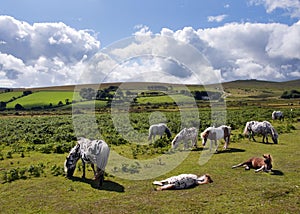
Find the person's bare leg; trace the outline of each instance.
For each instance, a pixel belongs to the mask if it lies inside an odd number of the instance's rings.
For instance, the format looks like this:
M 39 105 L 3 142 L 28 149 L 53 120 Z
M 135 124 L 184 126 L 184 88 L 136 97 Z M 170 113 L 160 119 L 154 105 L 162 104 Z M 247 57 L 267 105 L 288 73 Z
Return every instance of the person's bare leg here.
M 159 187 L 156 188 L 157 191 L 167 190 L 170 189 L 174 189 L 175 185 L 174 187 L 174 184 L 169 184 Z

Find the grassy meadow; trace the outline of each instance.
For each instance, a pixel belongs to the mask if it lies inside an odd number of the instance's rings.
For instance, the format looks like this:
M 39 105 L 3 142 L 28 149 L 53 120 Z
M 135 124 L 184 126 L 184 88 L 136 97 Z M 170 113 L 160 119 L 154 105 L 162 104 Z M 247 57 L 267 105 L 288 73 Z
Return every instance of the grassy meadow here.
M 225 92 L 229 93 L 227 109 L 227 124 L 232 126 L 232 133 L 231 142 L 227 150 L 222 149 L 224 141 L 222 139 L 218 154 L 213 154 L 206 164 L 200 164 L 199 159 L 207 150 L 201 146 L 200 135 L 198 139 L 199 148 L 191 151 L 176 151 L 180 155 L 187 156 L 177 167 L 157 177 L 137 180 L 123 178 L 114 172 L 113 160 L 109 160 L 104 183 L 102 188 L 97 189 L 93 180 L 93 172 L 88 165 L 86 180 L 81 180 L 82 168 L 79 160 L 73 179 L 64 178 L 63 164 L 68 152 L 76 144 L 76 138 L 73 122 L 75 118 L 71 111 L 67 111 L 61 114 L 64 109 L 60 108 L 50 114 L 41 114 L 37 111 L 21 112 L 15 114 L 4 110 L 0 117 L 0 213 L 273 213 L 300 213 L 300 167 L 300 121 L 300 99 L 286 100 L 279 99 L 282 88 L 276 85 L 263 83 L 260 85 L 247 82 L 244 86 L 240 83 L 224 83 Z M 171 139 L 162 138 L 149 145 L 138 145 L 139 139 L 134 144 L 124 140 L 115 128 L 116 124 L 108 110 L 96 113 L 97 129 L 101 130 L 101 135 L 110 146 L 113 151 L 124 157 L 138 162 L 145 159 L 150 159 L 168 153 Z M 147 136 L 150 118 L 153 121 L 159 120 L 155 116 L 163 116 L 172 132 L 172 138 L 180 129 L 180 114 L 172 107 L 165 105 L 163 111 L 159 109 L 150 109 L 130 112 L 130 125 L 134 128 L 126 133 L 131 136 L 136 132 Z M 155 191 L 152 182 L 182 173 L 191 173 L 201 175 L 206 173 L 210 174 L 214 182 L 193 188 L 182 190 Z M 250 120 L 270 120 L 279 134 L 279 144 L 273 144 L 269 136 L 269 143 L 262 143 L 262 136 L 256 136 L 257 143 L 250 140 L 242 135 L 245 122 Z M 273 156 L 273 172 L 267 173 L 263 172 L 255 173 L 254 170 L 247 171 L 242 168 L 231 169 L 231 167 L 253 156 L 262 156 L 265 152 Z M 15 100 L 26 106 L 40 102 L 46 105 L 50 102 L 63 101 L 67 98 L 72 100 L 71 91 L 57 91 L 53 90 L 35 92 L 26 98 L 32 101 L 21 100 L 27 97 L 23 97 Z M 211 123 L 210 106 L 204 101 L 199 109 L 200 125 L 201 132 Z M 117 167 L 120 173 L 128 174 L 132 173 L 136 178 L 143 177 L 142 172 L 138 165 L 130 166 L 124 164 Z M 94 136 L 98 133 L 89 123 L 83 120 L 79 132 L 86 136 Z M 157 97 L 145 97 L 136 104 L 144 106 L 149 103 L 169 102 L 167 97 L 161 100 Z M 274 109 L 283 111 L 286 116 L 285 121 L 271 121 L 271 114 Z M 106 108 L 105 101 L 96 101 L 96 109 Z M 90 106 L 89 101 L 75 104 L 85 106 Z M 284 89 L 295 88 L 296 84 L 286 85 Z M 260 94 L 271 94 L 271 96 L 262 98 Z M 51 101 L 50 92 L 57 100 Z M 117 122 L 123 123 L 121 116 Z M 195 118 L 188 118 L 190 122 Z
M 14 101 L 7 104 L 7 108 L 13 109 L 17 103 L 21 104 L 24 108 L 40 107 L 49 106 L 51 103 L 53 106 L 57 106 L 60 101 L 64 104 L 66 103 L 66 100 L 72 101 L 74 92 L 72 91 L 37 91 L 39 92 L 35 92 L 30 95 L 14 100 Z M 9 93 L 13 93 L 15 92 L 11 92 Z

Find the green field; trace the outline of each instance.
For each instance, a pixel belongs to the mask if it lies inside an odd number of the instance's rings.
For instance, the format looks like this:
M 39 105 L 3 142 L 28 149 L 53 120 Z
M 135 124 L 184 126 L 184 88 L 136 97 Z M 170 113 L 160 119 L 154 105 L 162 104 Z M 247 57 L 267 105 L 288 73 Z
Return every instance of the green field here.
M 12 99 L 12 98 L 16 98 L 22 95 L 24 93 L 22 92 L 9 92 L 5 93 L 0 93 L 0 101 L 6 102 Z
M 239 82 L 226 87 L 232 94 L 226 110 L 226 123 L 232 127 L 231 141 L 227 150 L 222 149 L 224 141 L 222 139 L 218 154 L 212 154 L 206 163 L 199 164 L 199 159 L 209 151 L 201 145 L 200 135 L 198 138 L 199 148 L 191 151 L 178 151 L 174 154 L 188 156 L 174 168 L 156 177 L 142 178 L 147 170 L 169 169 L 163 159 L 150 164 L 144 164 L 143 160 L 151 160 L 169 154 L 171 139 L 164 137 L 155 141 L 151 144 L 146 140 L 150 123 L 165 121 L 172 132 L 172 138 L 180 131 L 182 123 L 181 112 L 168 105 L 161 111 L 157 108 L 151 109 L 151 104 L 145 112 L 143 106 L 150 102 L 160 105 L 171 101 L 169 97 L 146 97 L 133 105 L 139 111 L 121 112 L 114 117 L 106 107 L 107 101 L 95 101 L 96 114 L 89 109 L 93 101 L 78 102 L 74 104 L 81 110 L 72 115 L 71 105 L 63 106 L 67 109 L 59 108 L 51 114 L 42 114 L 38 111 L 23 110 L 18 114 L 10 113 L 10 109 L 2 112 L 0 120 L 0 213 L 273 213 L 300 213 L 300 184 L 299 180 L 300 150 L 300 99 L 288 100 L 279 99 L 280 89 L 277 85 L 270 84 L 252 87 L 256 94 L 266 93 L 273 95 L 263 99 L 252 96 L 250 83 L 244 86 Z M 86 179 L 81 179 L 82 169 L 79 161 L 73 179 L 64 178 L 63 165 L 68 152 L 75 144 L 77 135 L 104 139 L 113 151 L 125 158 L 132 160 L 132 165 L 121 162 L 117 162 L 110 157 L 107 167 L 104 185 L 99 190 L 94 185 L 92 169 L 88 167 Z M 207 173 L 211 175 L 213 183 L 184 190 L 156 192 L 151 182 L 182 173 L 191 173 L 201 175 Z M 261 142 L 262 136 L 255 136 L 257 142 L 250 141 L 242 133 L 246 122 L 251 120 L 269 120 L 279 133 L 279 144 L 273 144 L 270 136 L 268 145 Z M 46 97 L 55 104 L 66 99 L 72 100 L 72 91 L 38 91 L 28 96 L 15 100 L 26 106 L 49 105 Z M 253 170 L 247 171 L 242 168 L 232 169 L 230 167 L 254 156 L 261 156 L 265 153 L 270 153 L 273 158 L 273 172 L 268 173 L 262 172 L 256 174 Z M 199 133 L 212 123 L 211 109 L 207 102 L 198 108 L 200 124 Z M 271 121 L 271 114 L 274 109 L 282 110 L 285 115 L 285 121 Z M 192 124 L 195 119 L 192 113 L 184 118 L 185 125 Z M 127 179 L 122 176 L 130 176 L 135 179 Z M 130 123 L 125 124 L 127 115 Z M 297 88 L 293 84 L 287 88 Z M 22 99 L 31 98 L 31 102 Z M 129 125 L 133 129 L 126 129 Z
M 18 99 L 14 101 L 7 104 L 7 108 L 14 108 L 16 104 L 21 104 L 24 108 L 41 107 L 48 106 L 51 104 L 56 107 L 60 101 L 64 104 L 66 103 L 66 99 L 68 99 L 70 103 L 73 99 L 73 96 L 74 92 L 72 91 L 38 91 L 40 92 L 35 92 L 27 96 Z

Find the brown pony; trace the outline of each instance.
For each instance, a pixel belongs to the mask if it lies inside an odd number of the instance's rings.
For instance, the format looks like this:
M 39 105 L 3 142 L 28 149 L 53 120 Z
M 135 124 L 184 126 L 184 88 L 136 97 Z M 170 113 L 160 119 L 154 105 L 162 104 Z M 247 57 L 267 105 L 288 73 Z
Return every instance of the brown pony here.
M 257 157 L 253 157 L 244 162 L 234 166 L 231 167 L 234 168 L 245 166 L 245 170 L 249 170 L 251 168 L 255 169 L 255 172 L 263 171 L 267 172 L 272 171 L 272 158 L 270 154 L 265 154 L 264 153 L 263 158 Z

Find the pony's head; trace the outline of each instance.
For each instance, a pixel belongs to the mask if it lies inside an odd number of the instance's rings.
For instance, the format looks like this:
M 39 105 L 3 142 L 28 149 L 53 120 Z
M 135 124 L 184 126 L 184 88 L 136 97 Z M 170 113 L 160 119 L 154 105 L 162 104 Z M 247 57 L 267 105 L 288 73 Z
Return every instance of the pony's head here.
M 200 135 L 202 139 L 202 145 L 205 146 L 208 138 L 210 134 L 211 131 L 210 126 L 209 128 L 205 129 Z
M 172 141 L 171 144 L 172 149 L 176 149 L 179 145 L 181 140 L 182 140 L 183 136 L 184 133 L 186 128 L 185 128 L 177 134 Z
M 276 144 L 278 143 L 278 134 L 276 130 L 272 127 L 271 126 L 272 139 L 275 145 Z
M 171 143 L 171 147 L 172 149 L 176 149 L 179 145 L 180 141 L 180 138 L 178 134 L 174 137 L 174 138 Z
M 171 136 L 171 132 L 169 128 L 167 126 L 165 129 L 165 133 L 166 133 L 168 138 L 171 138 L 172 134 Z
M 265 167 L 264 171 L 269 172 L 267 171 L 271 171 L 272 167 L 272 158 L 270 154 L 265 154 L 263 155 L 264 159 Z
M 80 159 L 80 144 L 77 144 L 76 146 L 72 148 L 64 163 L 64 169 L 67 177 L 69 178 L 73 176 L 76 166 L 77 161 Z

